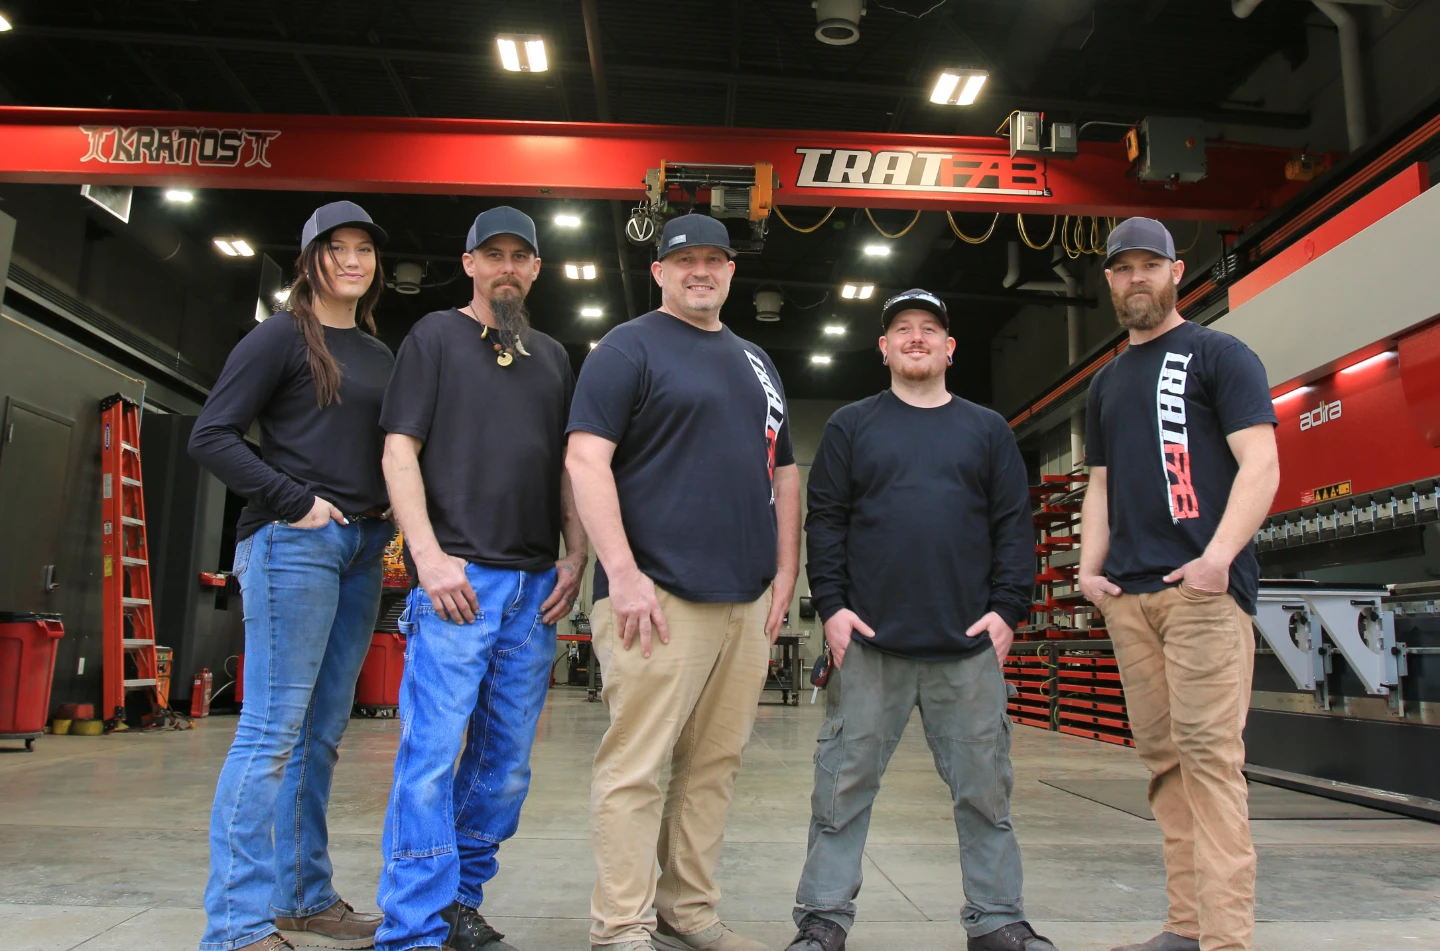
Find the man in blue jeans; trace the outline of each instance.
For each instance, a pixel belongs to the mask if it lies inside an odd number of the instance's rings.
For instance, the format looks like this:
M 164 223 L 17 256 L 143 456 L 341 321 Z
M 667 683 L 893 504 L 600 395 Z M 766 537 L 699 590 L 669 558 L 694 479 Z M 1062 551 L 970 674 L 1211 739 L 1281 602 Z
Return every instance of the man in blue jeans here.
M 585 565 L 587 546 L 563 467 L 565 430 L 574 378 L 562 345 L 530 327 L 524 300 L 540 269 L 534 222 L 516 209 L 501 206 L 478 215 L 468 234 L 463 263 L 474 284 L 470 304 L 430 314 L 417 322 L 400 348 L 380 418 L 386 437 L 383 466 L 394 511 L 404 534 L 407 565 L 418 586 L 412 589 L 401 625 L 409 640 L 400 697 L 402 730 L 383 838 L 384 862 L 377 899 L 385 918 L 374 943 L 379 951 L 448 947 L 457 951 L 514 951 L 479 913 L 485 883 L 496 875 L 498 845 L 515 833 L 530 777 L 529 756 L 554 657 L 556 622 L 571 610 Z M 567 554 L 558 558 L 562 529 Z

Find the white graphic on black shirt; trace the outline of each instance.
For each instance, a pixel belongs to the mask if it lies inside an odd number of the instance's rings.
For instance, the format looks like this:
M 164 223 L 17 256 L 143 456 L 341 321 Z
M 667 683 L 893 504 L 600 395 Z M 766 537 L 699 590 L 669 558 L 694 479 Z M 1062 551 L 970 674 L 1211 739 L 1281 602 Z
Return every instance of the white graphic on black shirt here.
M 1157 381 L 1157 417 L 1163 465 L 1167 482 L 1167 497 L 1172 521 L 1200 517 L 1199 505 L 1192 481 L 1187 427 L 1185 394 L 1188 365 L 1194 354 L 1182 355 L 1167 351 Z
M 779 431 L 784 422 L 785 406 L 778 389 L 773 383 L 762 360 L 749 350 L 744 351 L 761 385 L 767 400 L 765 431 L 768 459 L 767 464 L 769 477 L 772 483 L 772 504 L 774 503 L 773 480 Z

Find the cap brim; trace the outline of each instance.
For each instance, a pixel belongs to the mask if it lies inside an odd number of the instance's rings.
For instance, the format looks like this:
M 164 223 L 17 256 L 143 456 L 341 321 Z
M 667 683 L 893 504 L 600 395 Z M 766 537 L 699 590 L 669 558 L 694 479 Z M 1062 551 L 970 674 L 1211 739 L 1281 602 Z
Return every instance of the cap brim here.
M 1172 261 L 1176 260 L 1167 249 L 1154 247 L 1149 245 L 1134 245 L 1118 249 L 1106 257 L 1103 264 L 1102 269 L 1109 269 L 1114 259 L 1124 253 L 1135 250 L 1148 251 L 1155 254 Z
M 507 234 L 518 238 L 530 246 L 531 250 L 538 256 L 538 249 L 532 240 L 528 237 L 519 233 L 503 229 L 500 229 L 477 237 L 475 241 L 467 248 L 466 253 L 471 253 L 486 241 L 496 236 Z
M 384 246 L 388 241 L 388 234 L 381 228 L 373 222 L 361 221 L 348 221 L 337 223 L 316 234 L 316 238 L 311 240 L 316 240 L 341 228 L 351 227 L 367 231 L 378 246 Z
M 883 327 L 887 330 L 896 315 L 907 310 L 923 310 L 935 316 L 948 331 L 949 323 L 948 314 L 939 309 L 929 301 L 917 298 L 912 298 L 897 302 L 882 312 L 882 319 Z
M 739 253 L 733 248 L 717 244 L 703 243 L 689 244 L 675 247 L 659 255 L 658 260 L 662 260 L 671 254 L 684 250 L 696 248 L 711 247 L 717 248 L 725 252 L 731 260 L 735 259 Z

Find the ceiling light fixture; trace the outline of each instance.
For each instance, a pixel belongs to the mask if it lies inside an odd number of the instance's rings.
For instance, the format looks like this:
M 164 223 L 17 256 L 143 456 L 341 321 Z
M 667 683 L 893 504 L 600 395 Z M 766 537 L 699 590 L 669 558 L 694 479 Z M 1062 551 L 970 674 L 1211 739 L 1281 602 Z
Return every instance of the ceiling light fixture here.
M 164 194 L 165 199 L 170 202 L 187 203 L 193 201 L 194 195 L 192 191 L 181 189 L 169 189 Z
M 254 250 L 245 240 L 236 238 L 231 240 L 230 242 L 235 251 L 241 256 L 248 257 L 254 256 Z
M 828 365 L 832 363 L 832 359 L 831 356 L 824 354 L 813 354 L 810 359 L 810 363 L 817 365 Z
M 1281 395 L 1272 399 L 1272 403 L 1277 405 L 1291 398 L 1311 392 L 1312 388 L 1308 386 L 1300 386 Z
M 214 243 L 221 252 L 228 256 L 237 256 L 239 252 L 235 248 L 230 241 L 219 238 L 215 238 Z
M 558 226 L 563 227 L 577 227 L 581 224 L 581 220 L 578 215 L 568 214 L 557 214 L 553 222 Z
M 580 311 L 580 316 L 588 318 L 597 318 L 603 316 L 603 310 L 599 307 L 589 306 L 587 307 L 582 307 Z
M 890 247 L 886 245 L 866 245 L 863 252 L 868 256 L 884 257 L 889 255 L 891 251 Z
M 823 333 L 827 335 L 840 336 L 845 335 L 847 327 L 839 325 L 826 325 L 823 329 Z
M 597 267 L 592 263 L 568 263 L 564 265 L 565 276 L 572 280 L 594 280 L 597 275 Z
M 873 284 L 859 284 L 847 283 L 842 286 L 841 294 L 842 298 L 849 300 L 853 299 L 866 300 L 872 297 L 875 289 Z
M 1362 371 L 1367 368 L 1392 357 L 1398 356 L 1398 351 L 1385 351 L 1340 370 L 1340 374 L 1348 374 Z
M 0 16 L 0 32 L 7 32 L 12 30 L 12 25 L 4 16 Z
M 543 37 L 530 34 L 503 33 L 497 35 L 497 43 L 503 68 L 508 71 L 542 72 L 548 70 L 548 61 Z
M 949 68 L 942 71 L 930 96 L 931 103 L 967 106 L 975 102 L 988 77 L 988 71 L 981 69 Z

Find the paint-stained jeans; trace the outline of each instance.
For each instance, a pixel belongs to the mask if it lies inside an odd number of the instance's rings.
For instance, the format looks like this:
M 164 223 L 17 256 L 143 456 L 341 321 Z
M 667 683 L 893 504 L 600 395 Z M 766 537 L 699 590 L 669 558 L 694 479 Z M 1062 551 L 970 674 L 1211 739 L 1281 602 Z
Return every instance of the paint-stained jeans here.
M 1243 731 L 1250 700 L 1255 645 L 1251 619 L 1229 594 L 1201 592 L 1182 584 L 1153 593 L 1106 596 L 1100 603 L 1116 651 L 1132 729 L 1140 757 L 1151 773 L 1149 802 L 1163 835 L 1169 910 L 1165 930 L 1200 940 L 1202 951 L 1252 951 L 1256 862 L 1248 822 L 1248 791 L 1242 770 L 1244 759 Z
M 481 605 L 473 624 L 455 623 L 440 619 L 422 588 L 413 589 L 400 627 L 407 636 L 406 664 L 400 692 L 401 736 L 382 841 L 383 863 L 377 902 L 385 917 L 375 939 L 377 951 L 403 951 L 418 947 L 442 947 L 449 931 L 440 913 L 456 900 L 477 909 L 483 902 L 483 885 L 497 874 L 499 845 L 515 834 L 530 781 L 529 758 L 555 655 L 555 626 L 542 623 L 540 607 L 556 586 L 556 571 L 501 570 L 470 564 L 465 571 Z

